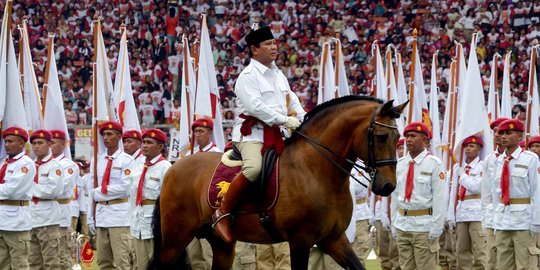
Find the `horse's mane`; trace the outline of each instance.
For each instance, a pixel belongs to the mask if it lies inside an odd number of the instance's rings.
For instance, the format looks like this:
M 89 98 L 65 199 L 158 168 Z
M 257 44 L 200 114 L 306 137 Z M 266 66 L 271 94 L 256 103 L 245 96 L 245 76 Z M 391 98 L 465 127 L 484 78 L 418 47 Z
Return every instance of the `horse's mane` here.
M 367 101 L 376 102 L 382 105 L 383 101 L 377 98 L 371 96 L 349 95 L 350 96 L 345 96 L 337 98 L 331 100 L 318 105 L 307 113 L 306 114 L 302 123 L 298 130 L 302 130 L 302 128 L 311 123 L 313 119 L 317 117 L 314 116 L 319 116 L 323 111 L 327 113 L 331 112 L 339 107 L 339 105 L 353 101 Z M 286 140 L 286 144 L 292 142 L 298 136 L 294 132 L 291 137 Z

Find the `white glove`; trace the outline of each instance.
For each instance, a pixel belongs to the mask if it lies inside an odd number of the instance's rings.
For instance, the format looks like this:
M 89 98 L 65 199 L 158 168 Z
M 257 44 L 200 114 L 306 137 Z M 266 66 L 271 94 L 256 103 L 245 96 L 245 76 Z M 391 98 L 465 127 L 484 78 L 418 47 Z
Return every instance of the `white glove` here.
M 88 230 L 89 228 L 90 235 L 96 235 L 96 228 L 94 223 L 93 222 L 88 224 Z
M 453 220 L 447 220 L 446 223 L 446 227 L 451 231 L 455 231 L 456 226 L 456 222 Z
M 460 177 L 464 174 L 464 169 L 461 167 L 457 167 L 455 170 L 456 174 Z
M 301 123 L 296 117 L 287 117 L 285 123 L 285 127 L 286 127 L 290 129 L 294 129 L 293 130 L 299 127 Z

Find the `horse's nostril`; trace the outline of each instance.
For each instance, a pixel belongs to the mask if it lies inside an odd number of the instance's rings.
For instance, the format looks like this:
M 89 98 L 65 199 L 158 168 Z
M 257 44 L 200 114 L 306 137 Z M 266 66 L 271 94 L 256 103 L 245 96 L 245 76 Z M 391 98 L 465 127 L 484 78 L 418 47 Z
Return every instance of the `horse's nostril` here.
M 379 195 L 385 196 L 389 196 L 394 190 L 395 189 L 395 185 L 388 183 L 384 185 L 381 191 L 381 194 Z

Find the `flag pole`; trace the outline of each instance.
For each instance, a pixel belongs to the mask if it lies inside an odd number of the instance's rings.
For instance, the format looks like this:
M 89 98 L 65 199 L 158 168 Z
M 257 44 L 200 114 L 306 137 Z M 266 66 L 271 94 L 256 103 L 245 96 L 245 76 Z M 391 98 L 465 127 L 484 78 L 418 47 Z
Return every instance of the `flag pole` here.
M 449 115 L 448 132 L 447 136 L 448 148 L 447 155 L 448 155 L 446 167 L 452 172 L 451 164 L 453 159 L 452 151 L 453 153 L 452 136 L 453 131 L 454 111 L 453 113 L 454 107 L 455 85 L 455 67 L 457 61 L 453 60 L 450 65 L 451 76 L 450 79 L 450 87 L 448 99 L 449 103 L 447 107 L 450 111 Z
M 390 49 L 387 49 L 386 52 L 386 64 L 387 62 L 386 70 L 387 86 L 387 100 L 390 100 L 391 94 L 390 85 L 392 84 L 388 81 L 393 79 L 394 78 L 390 78 L 390 69 L 392 68 L 391 55 L 392 53 Z
M 527 146 L 529 141 L 531 128 L 532 115 L 532 100 L 534 97 L 533 93 L 534 81 L 536 78 L 536 62 L 537 58 L 536 51 L 536 46 L 533 46 L 533 48 L 531 52 L 531 67 L 529 79 L 529 87 L 527 105 L 526 125 L 525 134 L 525 146 Z M 534 117 L 538 118 L 538 115 Z M 538 119 L 535 120 L 538 121 Z
M 98 124 L 97 113 L 98 109 L 97 94 L 97 63 L 96 65 L 97 57 L 97 46 L 98 40 L 97 36 L 98 32 L 98 27 L 100 27 L 100 23 L 97 15 L 95 14 L 93 24 L 94 43 L 93 66 L 93 128 L 93 146 L 94 150 L 93 155 L 93 179 L 94 189 L 98 188 L 98 177 L 97 173 L 98 153 Z M 93 221 L 96 225 L 96 211 L 97 203 L 93 197 Z
M 499 100 L 498 83 L 498 59 L 500 56 L 500 55 L 496 53 L 494 56 L 493 60 L 494 62 L 494 70 L 491 72 L 494 72 L 494 82 L 495 102 L 495 113 L 494 118 L 493 120 L 497 119 L 499 114 L 499 108 L 500 104 Z
M 324 37 L 323 40 L 323 46 L 322 59 L 321 66 L 322 64 L 321 75 L 321 80 L 320 89 L 322 89 L 321 93 L 318 93 L 322 95 L 322 96 L 320 100 L 322 101 L 326 100 L 324 98 L 325 81 L 326 67 L 325 69 L 326 62 L 326 58 L 328 54 L 328 37 Z
M 335 58 L 335 96 L 336 98 L 339 97 L 339 67 L 340 55 L 341 49 L 340 38 L 340 34 L 338 33 L 336 33 L 336 37 L 335 54 L 334 52 Z
M 410 72 L 410 80 L 409 101 L 409 109 L 407 123 L 410 124 L 412 119 L 412 113 L 415 105 L 414 102 L 414 91 L 415 91 L 414 87 L 415 75 L 416 61 L 417 39 L 418 32 L 416 28 L 413 30 L 412 51 L 412 55 L 411 60 L 412 62 Z
M 47 103 L 46 104 L 48 92 L 49 75 L 51 62 L 52 47 L 52 44 L 55 36 L 50 33 L 49 34 L 47 49 L 47 62 L 43 87 L 43 98 L 42 115 L 44 118 L 44 114 Z

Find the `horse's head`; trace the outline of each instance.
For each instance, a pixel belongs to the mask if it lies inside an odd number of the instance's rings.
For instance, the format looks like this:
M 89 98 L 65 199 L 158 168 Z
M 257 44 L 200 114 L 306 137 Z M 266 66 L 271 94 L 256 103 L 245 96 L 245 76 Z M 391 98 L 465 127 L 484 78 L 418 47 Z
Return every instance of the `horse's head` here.
M 370 118 L 357 127 L 353 140 L 355 154 L 363 160 L 370 171 L 368 171 L 372 178 L 372 190 L 376 195 L 388 196 L 395 189 L 396 183 L 396 145 L 400 136 L 395 119 L 398 119 L 409 101 L 394 107 L 392 100 L 374 108 Z

